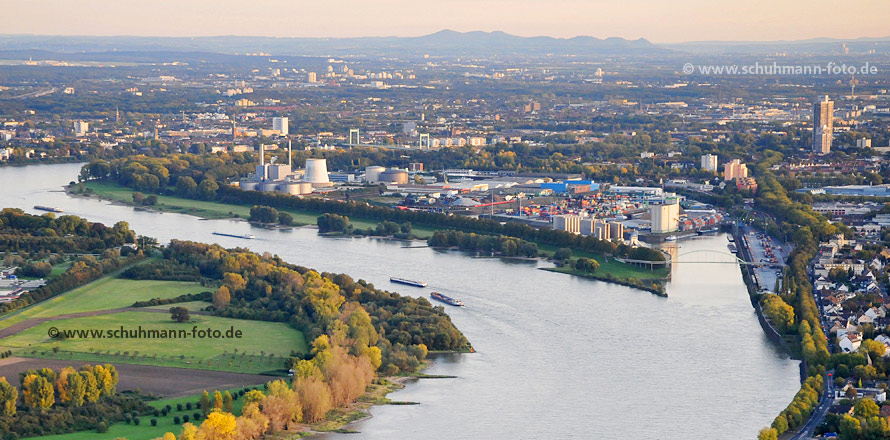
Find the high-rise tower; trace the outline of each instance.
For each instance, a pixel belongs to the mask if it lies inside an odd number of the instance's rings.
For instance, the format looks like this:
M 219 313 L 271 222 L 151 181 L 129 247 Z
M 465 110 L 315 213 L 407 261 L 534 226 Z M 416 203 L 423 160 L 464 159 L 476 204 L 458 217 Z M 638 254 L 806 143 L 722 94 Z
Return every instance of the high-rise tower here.
M 824 95 L 814 106 L 813 133 L 813 151 L 819 154 L 826 154 L 830 152 L 833 132 L 833 101 L 829 100 L 828 95 Z

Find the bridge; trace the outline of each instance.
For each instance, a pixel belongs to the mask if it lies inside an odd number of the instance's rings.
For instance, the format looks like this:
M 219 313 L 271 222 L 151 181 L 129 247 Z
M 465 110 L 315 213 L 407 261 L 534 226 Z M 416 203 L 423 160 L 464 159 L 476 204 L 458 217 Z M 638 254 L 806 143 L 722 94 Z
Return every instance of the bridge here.
M 775 263 L 755 262 L 749 262 L 740 258 L 735 254 L 728 252 L 718 251 L 705 249 L 703 250 L 696 250 L 683 253 L 677 255 L 677 258 L 689 255 L 706 253 L 707 254 L 715 254 L 732 257 L 732 260 L 714 261 L 715 260 L 707 261 L 682 261 L 683 264 L 712 264 L 716 263 L 721 264 L 737 264 L 745 266 L 753 266 L 757 267 L 768 266 L 779 266 L 783 267 L 785 266 L 784 262 Z M 680 260 L 675 262 L 680 263 Z

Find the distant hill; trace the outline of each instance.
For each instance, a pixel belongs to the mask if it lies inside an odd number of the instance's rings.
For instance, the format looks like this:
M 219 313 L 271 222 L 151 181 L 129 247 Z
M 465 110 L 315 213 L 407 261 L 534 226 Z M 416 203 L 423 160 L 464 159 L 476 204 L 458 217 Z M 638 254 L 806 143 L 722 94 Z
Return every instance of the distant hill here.
M 372 56 L 417 56 L 422 55 L 441 56 L 540 55 L 546 54 L 563 55 L 584 55 L 634 53 L 657 53 L 665 50 L 643 39 L 629 40 L 618 38 L 601 39 L 585 36 L 571 38 L 537 37 L 522 37 L 500 32 L 460 32 L 445 30 L 431 34 L 417 37 L 307 38 L 242 37 L 238 36 L 194 37 L 148 37 L 116 36 L 112 37 L 72 36 L 0 35 L 0 50 L 38 50 L 63 53 L 120 51 L 125 52 L 149 51 L 154 52 L 209 52 L 225 54 L 237 54 L 263 52 L 274 55 L 317 56 L 367 55 Z
M 829 55 L 842 53 L 844 43 L 848 47 L 851 53 L 865 53 L 872 49 L 877 53 L 890 54 L 890 36 L 887 37 L 848 39 L 818 38 L 802 40 L 756 41 L 697 41 L 658 45 L 661 47 L 683 52 L 733 54 L 767 54 L 781 52 L 796 54 L 812 54 Z

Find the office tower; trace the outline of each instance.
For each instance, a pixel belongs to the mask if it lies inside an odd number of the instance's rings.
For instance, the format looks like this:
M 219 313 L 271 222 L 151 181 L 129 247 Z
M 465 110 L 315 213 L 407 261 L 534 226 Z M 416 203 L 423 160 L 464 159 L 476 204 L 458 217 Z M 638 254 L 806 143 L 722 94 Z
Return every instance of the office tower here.
M 273 124 L 272 129 L 279 131 L 282 136 L 285 136 L 289 134 L 288 119 L 287 117 L 273 117 Z
M 317 76 L 316 72 L 308 72 L 308 81 L 309 83 L 313 83 L 317 82 Z
M 84 136 L 89 130 L 89 123 L 84 121 L 75 121 L 74 123 L 74 127 L 75 135 L 78 136 Z
M 830 152 L 833 132 L 833 101 L 829 100 L 828 94 L 814 105 L 813 134 L 813 151 L 820 154 L 826 154 Z
M 712 172 L 716 173 L 718 169 L 718 156 L 710 154 L 705 155 L 701 156 L 701 169 Z

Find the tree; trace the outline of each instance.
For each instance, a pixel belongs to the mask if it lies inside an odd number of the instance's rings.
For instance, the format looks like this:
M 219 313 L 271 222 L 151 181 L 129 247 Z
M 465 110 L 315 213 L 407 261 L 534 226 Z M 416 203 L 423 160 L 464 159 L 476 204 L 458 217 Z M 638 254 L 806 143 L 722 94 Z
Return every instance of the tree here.
M 332 406 L 331 392 L 327 384 L 316 377 L 298 378 L 294 386 L 300 397 L 300 401 L 303 406 L 303 419 L 310 424 L 323 419 Z
M 230 303 L 231 297 L 229 290 L 224 284 L 218 288 L 212 295 L 212 302 L 215 309 L 220 310 L 224 308 Z
M 102 393 L 96 378 L 89 365 L 85 365 L 78 374 L 82 376 L 85 386 L 85 392 L 84 397 L 86 402 L 97 402 Z
M 7 382 L 6 377 L 0 377 L 0 414 L 8 417 L 16 414 L 16 403 L 18 396 L 18 390 Z
M 162 440 L 177 440 L 175 435 L 171 432 L 166 432 L 162 438 Z
M 866 398 L 858 400 L 854 406 L 854 416 L 861 418 L 868 418 L 877 416 L 880 412 L 880 409 L 876 403 L 872 399 Z
M 191 423 L 184 423 L 182 431 L 177 440 L 197 440 L 198 432 L 198 428 Z
M 241 275 L 237 273 L 225 272 L 223 278 L 223 282 L 225 286 L 227 286 L 230 292 L 236 292 L 240 290 L 245 288 L 247 283 Z
M 200 398 L 198 405 L 202 412 L 203 416 L 207 416 L 210 412 L 211 408 L 211 403 L 209 394 L 205 389 Z
M 776 429 L 772 428 L 764 428 L 760 430 L 758 436 L 758 440 L 778 440 L 778 435 Z
M 144 195 L 140 192 L 133 192 L 132 195 L 133 202 L 138 205 L 142 204 L 144 199 Z
M 235 416 L 229 413 L 217 412 L 216 411 L 209 414 L 206 419 L 201 425 L 198 437 L 203 440 L 230 440 L 234 439 L 237 425 Z
M 250 210 L 250 215 L 249 220 L 253 222 L 268 223 L 275 223 L 278 219 L 279 215 L 278 211 L 274 208 L 267 206 L 262 206 L 254 205 Z
M 596 260 L 582 257 L 577 260 L 575 264 L 575 269 L 584 272 L 592 273 L 597 271 L 599 268 L 599 264 Z
M 213 410 L 216 411 L 221 411 L 223 408 L 223 398 L 221 393 L 218 390 L 214 392 L 213 399 Z
M 230 413 L 234 413 L 234 408 L 233 397 L 229 391 L 225 391 L 223 395 L 223 406 L 222 411 Z
M 171 314 L 171 319 L 179 323 L 188 322 L 190 319 L 189 309 L 181 306 L 176 306 L 178 307 L 173 307 L 169 310 Z
M 76 407 L 82 406 L 84 402 L 86 393 L 86 383 L 83 376 L 77 373 L 68 375 L 67 380 L 68 381 L 67 388 L 67 395 L 68 395 L 70 404 Z
M 554 254 L 554 259 L 560 261 L 565 261 L 571 259 L 573 254 L 571 248 L 559 248 Z
M 197 185 L 193 178 L 189 176 L 182 176 L 177 179 L 176 184 L 176 192 L 180 195 L 190 197 L 194 195 L 197 189 Z
M 337 232 L 346 232 L 350 227 L 350 223 L 348 217 L 330 213 L 326 213 L 317 218 L 317 224 L 320 233 Z
M 209 178 L 205 178 L 200 184 L 197 191 L 199 197 L 204 200 L 211 200 L 215 199 L 219 186 L 214 180 Z
M 286 212 L 279 212 L 278 217 L 278 223 L 283 226 L 290 226 L 294 225 L 294 220 L 292 215 Z
M 51 408 L 55 401 L 53 385 L 48 381 L 46 377 L 34 375 L 30 375 L 31 379 L 26 382 L 28 385 L 28 392 L 25 404 L 32 408 L 44 410 Z

